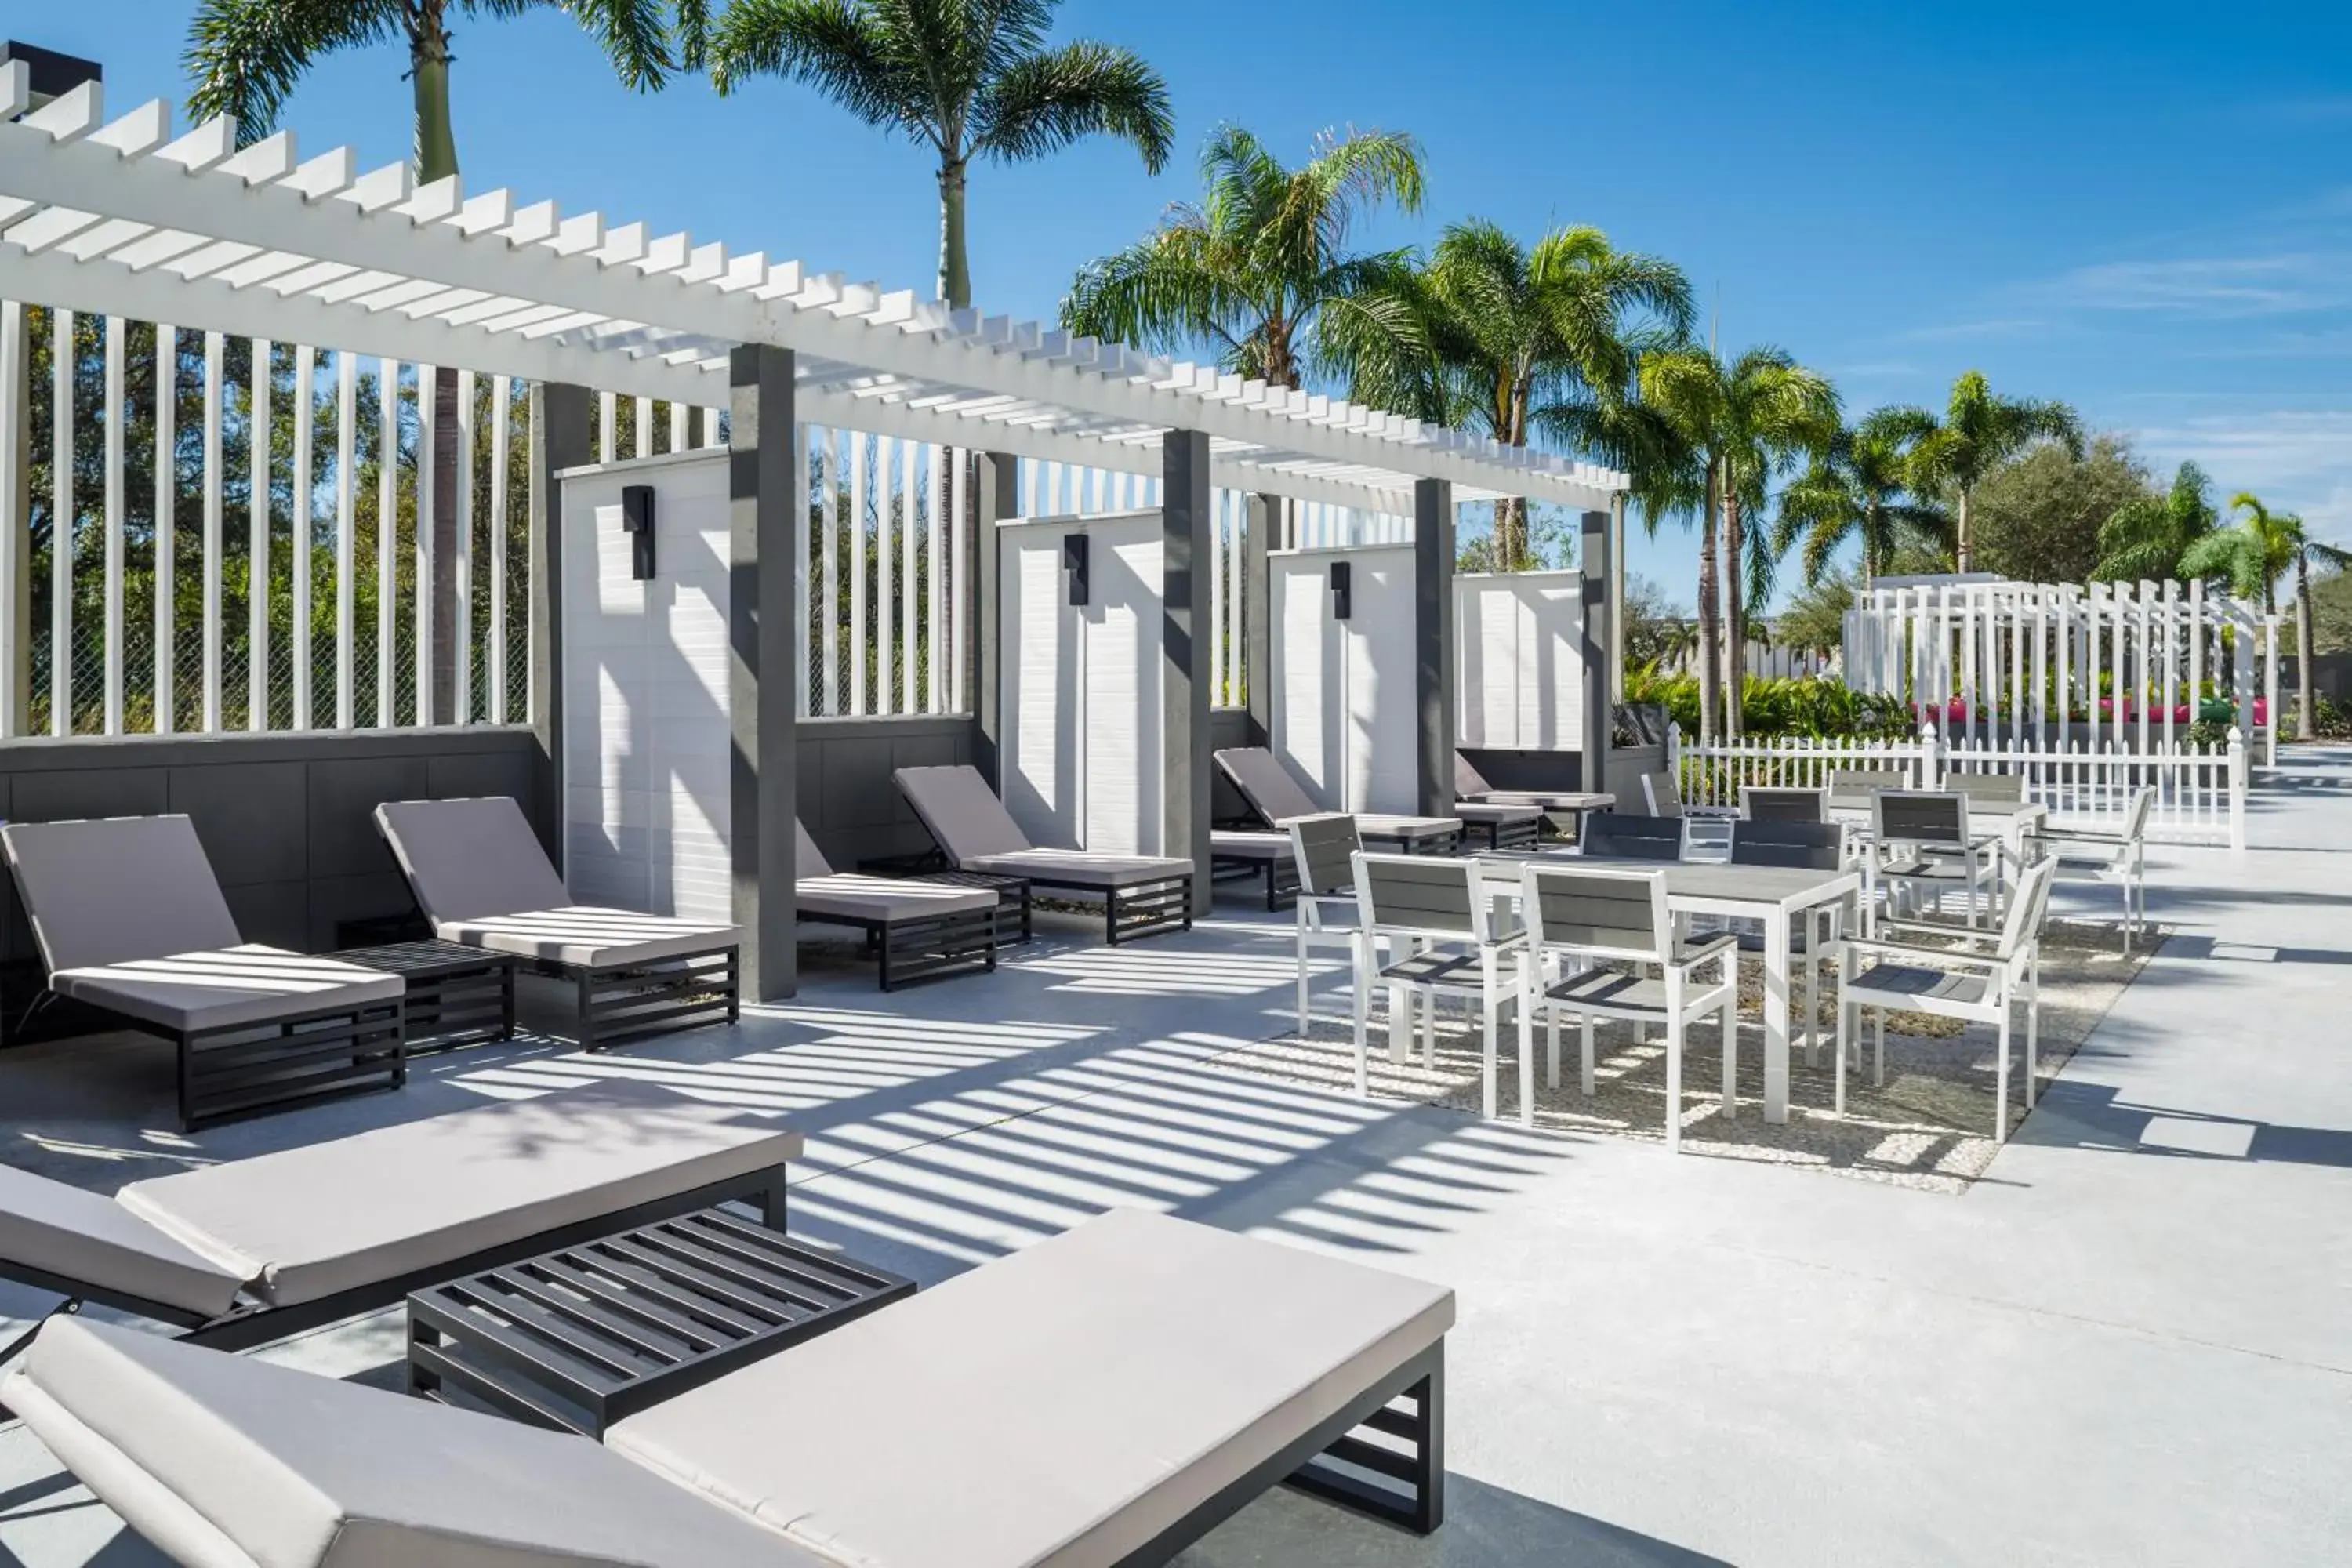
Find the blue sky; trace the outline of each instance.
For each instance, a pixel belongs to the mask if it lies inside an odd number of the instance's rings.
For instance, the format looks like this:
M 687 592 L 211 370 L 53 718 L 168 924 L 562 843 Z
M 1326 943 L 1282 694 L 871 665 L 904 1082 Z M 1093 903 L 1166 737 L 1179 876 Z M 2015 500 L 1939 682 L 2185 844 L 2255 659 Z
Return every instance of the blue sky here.
M 1833 376 L 1853 412 L 1895 400 L 1938 404 L 1956 373 L 1980 367 L 2001 392 L 2070 400 L 2095 427 L 2127 432 L 2159 468 L 2194 457 L 2226 491 L 2247 487 L 2352 545 L 2352 13 L 2319 5 L 1725 4 L 1687 0 L 1615 7 L 1532 5 L 1067 0 L 1059 31 L 1130 45 L 1164 71 L 1179 118 L 1179 158 L 1155 180 L 1127 148 L 1098 143 L 1040 164 L 976 171 L 971 193 L 975 296 L 991 311 L 1050 316 L 1075 265 L 1128 241 L 1198 185 L 1192 154 L 1214 123 L 1233 120 L 1296 155 L 1327 127 L 1406 129 L 1424 142 L 1432 200 L 1422 218 L 1382 221 L 1367 244 L 1427 242 L 1448 219 L 1476 214 L 1532 236 L 1554 222 L 1598 224 L 1620 245 L 1675 258 L 1719 311 L 1725 348 L 1773 341 Z M 903 286 L 930 287 L 937 268 L 934 189 L 922 151 L 863 126 L 804 89 L 764 81 L 723 102 L 698 81 L 647 98 L 620 90 L 583 35 L 555 15 L 459 24 L 453 76 L 459 148 L 467 179 Z M 104 61 L 114 104 L 185 93 L 178 59 L 193 0 L 85 0 L 72 6 L 13 7 L 7 31 Z M 378 162 L 407 153 L 405 53 L 385 47 L 328 62 L 298 92 L 284 119 L 312 149 L 347 141 Z M 1672 526 L 1632 561 L 1686 600 L 1695 550 Z

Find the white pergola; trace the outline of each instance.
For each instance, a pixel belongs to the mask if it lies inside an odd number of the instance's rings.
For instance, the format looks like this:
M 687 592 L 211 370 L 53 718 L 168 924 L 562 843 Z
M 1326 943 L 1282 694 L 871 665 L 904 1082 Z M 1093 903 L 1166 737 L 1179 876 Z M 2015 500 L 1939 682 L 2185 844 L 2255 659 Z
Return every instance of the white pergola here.
M 1139 474 L 1161 471 L 1161 438 L 1172 429 L 1206 433 L 1222 486 L 1409 515 L 1417 480 L 1447 480 L 1457 502 L 1514 496 L 1603 511 L 1627 485 L 1622 474 L 1363 407 L 1001 317 L 983 316 L 755 253 L 520 199 L 504 188 L 469 195 L 455 177 L 418 187 L 404 163 L 362 173 L 348 146 L 303 158 L 288 131 L 239 149 L 233 122 L 218 119 L 175 136 L 170 107 L 160 100 L 107 120 L 100 83 L 89 82 L 28 113 L 28 72 L 21 62 L 0 67 L 0 295 L 72 309 L 706 406 L 726 404 L 729 353 L 745 343 L 793 349 L 800 418 L 918 440 Z

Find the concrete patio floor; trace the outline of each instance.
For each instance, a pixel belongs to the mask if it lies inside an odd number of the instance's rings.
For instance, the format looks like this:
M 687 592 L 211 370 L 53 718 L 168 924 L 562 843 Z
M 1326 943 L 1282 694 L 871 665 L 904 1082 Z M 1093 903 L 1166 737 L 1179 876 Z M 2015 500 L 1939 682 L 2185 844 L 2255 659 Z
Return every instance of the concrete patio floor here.
M 1447 1282 L 1459 1292 L 1461 1324 L 1450 1342 L 1449 1523 L 1424 1542 L 1281 1492 L 1255 1504 L 1182 1559 L 1194 1568 L 1612 1563 L 2339 1563 L 2352 1524 L 2352 750 L 2296 755 L 2253 803 L 2252 851 L 2154 851 L 2151 914 L 2175 931 L 1975 1189 L 1959 1198 L 1742 1162 L 1669 1157 L 1649 1143 L 1520 1132 L 1434 1109 L 1359 1103 L 1219 1069 L 1217 1052 L 1289 1025 L 1288 924 L 1230 900 L 1194 935 L 1107 951 L 1071 930 L 1024 950 L 998 974 L 880 997 L 864 972 L 831 967 L 792 1005 L 717 1030 L 590 1061 L 540 1043 L 427 1059 L 410 1091 L 225 1129 L 188 1141 L 140 1131 L 167 1101 L 168 1057 L 151 1047 L 0 1055 L 0 1158 L 104 1188 L 198 1158 L 231 1158 L 541 1086 L 629 1074 L 791 1118 L 811 1139 L 793 1186 L 793 1229 L 932 1282 L 1118 1204 L 1143 1204 Z M 0 1568 L 137 1568 L 161 1560 L 70 1482 L 20 1427 L 0 1427 Z M 398 1355 L 397 1317 L 327 1331 L 268 1353 L 339 1375 L 364 1374 Z M 2107 889 L 2061 888 L 2059 910 L 2112 914 Z M 0 1286 L 0 1335 L 46 1300 Z

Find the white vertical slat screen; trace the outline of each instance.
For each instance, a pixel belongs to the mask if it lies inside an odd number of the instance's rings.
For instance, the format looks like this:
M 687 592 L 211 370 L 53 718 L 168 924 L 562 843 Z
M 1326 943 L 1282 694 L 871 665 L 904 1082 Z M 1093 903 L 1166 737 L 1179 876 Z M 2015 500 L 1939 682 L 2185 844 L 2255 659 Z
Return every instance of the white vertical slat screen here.
M 438 716 L 443 723 L 467 724 L 473 721 L 472 683 L 474 533 L 474 456 L 477 429 L 475 374 L 461 370 L 457 376 L 457 447 L 455 454 L 456 532 L 453 569 L 454 625 L 457 631 L 453 646 L 451 680 L 453 711 Z
M 157 356 L 156 377 L 153 550 L 153 631 L 152 705 L 154 733 L 172 733 L 176 726 L 176 634 L 175 565 L 178 481 L 176 469 L 177 329 L 167 323 L 156 326 Z
M 103 377 L 104 475 L 103 732 L 110 736 L 124 732 L 124 552 L 125 374 L 127 322 L 110 317 L 105 323 Z
M 205 733 L 217 733 L 222 727 L 223 632 L 222 573 L 224 544 L 225 339 L 221 333 L 209 331 L 204 334 L 203 450 L 203 491 L 201 566 L 201 659 L 202 727 Z
M 268 723 L 268 617 L 272 527 L 270 511 L 272 441 L 270 405 L 271 346 L 265 339 L 253 341 L 247 425 L 249 455 L 248 476 L 247 726 L 250 731 L 267 730 Z
M 487 646 L 488 669 L 488 721 L 494 725 L 507 722 L 509 667 L 507 655 L 507 556 L 510 419 L 513 388 L 510 377 L 500 375 L 492 378 L 490 458 L 488 494 L 491 515 L 489 531 L 489 599 Z
M 0 518 L 12 531 L 22 526 L 28 511 L 28 451 L 15 437 L 21 421 L 29 419 L 29 408 L 19 412 L 11 405 L 7 418 L 0 421 Z M 18 612 L 20 591 L 30 586 L 21 580 L 29 564 L 29 539 L 12 536 L 0 550 L 0 647 L 12 656 L 29 644 L 30 631 Z M 26 382 L 30 365 L 25 306 L 16 300 L 0 300 L 0 404 L 13 405 Z M 21 710 L 19 687 L 11 668 L 5 678 L 0 678 L 0 739 L 25 734 L 26 716 Z
M 290 535 L 290 723 L 293 730 L 308 730 L 312 726 L 312 535 L 316 519 L 312 446 L 315 437 L 313 401 L 317 385 L 315 351 L 307 344 L 294 347 L 294 445 L 291 494 L 294 507 Z
M 394 652 L 396 642 L 397 595 L 392 589 L 396 580 L 399 469 L 394 462 L 379 461 L 378 469 L 376 585 L 376 680 L 374 708 L 374 727 L 390 727 L 394 721 Z M 401 374 L 398 361 L 382 361 L 379 381 L 379 452 L 388 454 L 397 449 L 401 419 Z M 431 419 L 429 395 L 418 399 L 420 435 Z
M 356 716 L 356 512 L 357 359 L 350 351 L 337 352 L 336 489 L 336 521 L 334 542 L 335 607 L 335 727 L 340 730 L 352 729 Z M 379 396 L 389 402 L 394 391 L 391 376 L 379 374 Z
M 75 521 L 73 421 L 76 358 L 73 312 L 59 309 L 51 317 L 53 419 L 51 436 L 52 491 L 51 518 L 52 573 L 50 731 L 60 736 L 71 733 L 73 720 L 73 575 Z
M 414 711 L 419 726 L 434 723 L 431 697 L 434 674 L 432 639 L 435 590 L 435 522 L 442 499 L 437 495 L 438 427 L 437 366 L 424 363 L 416 367 L 417 458 L 415 469 L 412 539 L 411 630 L 414 673 Z M 394 573 L 388 567 L 378 583 L 380 600 L 392 603 L 395 596 Z M 388 698 L 379 710 L 378 724 L 386 727 L 398 721 L 393 703 Z M 389 508 L 379 528 L 386 538 L 394 532 Z M 396 560 L 396 552 L 386 557 L 387 563 Z

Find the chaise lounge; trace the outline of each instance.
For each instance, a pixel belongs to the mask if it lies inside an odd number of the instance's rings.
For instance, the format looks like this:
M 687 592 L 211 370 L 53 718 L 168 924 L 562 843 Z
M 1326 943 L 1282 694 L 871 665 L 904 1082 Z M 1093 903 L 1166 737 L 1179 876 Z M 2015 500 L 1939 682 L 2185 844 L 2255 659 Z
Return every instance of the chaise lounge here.
M 352 1568 L 397 1562 L 456 1568 L 1133 1568 L 1164 1563 L 1256 1497 L 1283 1481 L 1426 1534 L 1443 1521 L 1444 1340 L 1455 1313 L 1446 1288 L 1141 1210 L 1118 1210 L 623 1418 L 595 1442 L 79 1321 L 53 1320 L 0 1388 L 34 1434 L 133 1530 L 187 1568 Z
M 396 1303 L 412 1289 L 537 1252 L 739 1199 L 755 1204 L 772 1230 L 784 1226 L 783 1165 L 802 1151 L 799 1133 L 653 1086 L 614 1082 L 472 1109 L 128 1184 L 112 1196 L 0 1165 L 0 1278 L 129 1311 L 184 1330 L 184 1338 L 225 1349 L 245 1348 Z
M 590 1051 L 673 1030 L 738 1019 L 740 1007 L 739 928 L 575 904 L 518 805 L 509 796 L 386 803 L 376 807 L 374 819 L 406 876 L 418 907 L 441 941 L 517 955 L 570 982 L 576 991 L 578 1045 Z
M 1034 846 L 980 773 L 969 765 L 898 768 L 892 777 L 952 868 L 999 873 L 1025 878 L 1036 888 L 1072 891 L 1104 901 L 1106 942 L 1113 943 L 1192 926 L 1192 861 L 1160 857 L 1104 854 Z
M 835 870 L 796 818 L 795 910 L 800 922 L 846 926 L 863 933 L 877 958 L 879 988 L 887 993 L 914 981 L 996 968 L 998 896 L 994 891 L 916 879 L 895 879 Z
M 1297 818 L 1330 815 L 1330 809 L 1318 804 L 1270 750 L 1261 746 L 1218 750 L 1213 760 L 1265 827 L 1280 830 Z M 1459 846 L 1466 819 L 1357 813 L 1355 818 L 1360 837 L 1367 843 L 1392 845 L 1403 853 L 1449 855 Z M 1524 820 L 1522 837 L 1531 844 L 1539 813 L 1528 808 L 1514 808 Z
M 396 1088 L 406 1080 L 402 977 L 328 958 L 244 942 L 189 816 L 178 816 L 12 824 L 0 828 L 0 840 L 47 973 L 48 992 L 99 1009 L 131 1027 L 174 1042 L 178 1049 L 177 1105 L 183 1131 L 349 1094 Z

